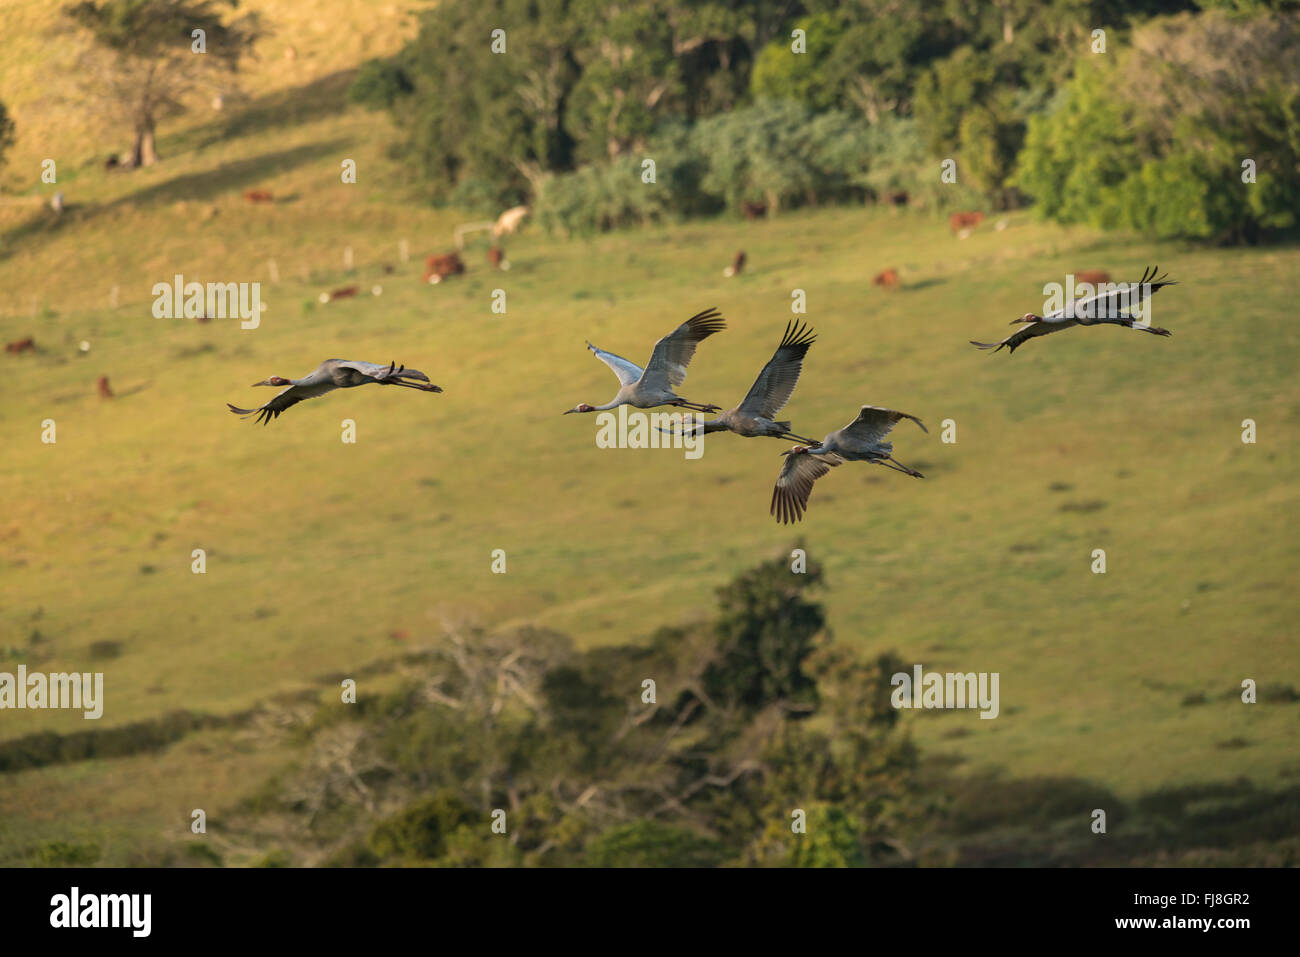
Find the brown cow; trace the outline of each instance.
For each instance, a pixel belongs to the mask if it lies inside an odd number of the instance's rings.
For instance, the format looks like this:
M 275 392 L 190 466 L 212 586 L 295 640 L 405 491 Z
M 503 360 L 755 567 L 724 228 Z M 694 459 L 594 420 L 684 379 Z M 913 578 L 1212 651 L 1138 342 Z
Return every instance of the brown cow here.
M 1110 277 L 1108 272 L 1101 270 L 1093 270 L 1089 271 L 1079 271 L 1074 273 L 1075 283 L 1089 283 L 1094 285 L 1110 282 Z
M 743 249 L 737 252 L 732 264 L 724 269 L 724 276 L 729 277 L 733 277 L 739 275 L 742 271 L 746 262 L 746 254 Z
M 910 198 L 907 191 L 898 191 L 888 193 L 886 197 L 888 203 L 894 207 L 900 207 L 907 206 Z
M 746 219 L 752 221 L 765 217 L 767 213 L 768 207 L 766 203 L 761 203 L 746 201 L 742 201 L 741 206 L 741 210 Z
M 465 273 L 465 266 L 458 254 L 453 252 L 445 255 L 430 255 L 426 260 L 426 270 L 423 277 L 424 282 L 434 284 L 438 283 L 446 277 Z
M 974 212 L 962 212 L 952 214 L 949 219 L 950 228 L 954 234 L 960 234 L 965 231 L 968 236 L 969 231 L 977 227 L 985 219 L 985 213 L 976 211 Z
M 887 288 L 897 287 L 900 283 L 896 270 L 892 268 L 889 268 L 876 275 L 871 284 Z
M 322 293 L 320 297 L 320 302 L 325 303 L 337 300 L 355 297 L 359 292 L 359 286 L 354 285 L 347 287 L 343 287 L 334 290 L 328 293 Z
M 273 203 L 273 197 L 270 191 L 259 189 L 250 189 L 243 192 L 243 198 L 250 203 Z
M 27 351 L 34 351 L 36 349 L 33 336 L 23 339 L 10 342 L 6 344 L 5 350 L 7 353 L 18 354 Z
M 97 385 L 98 391 L 101 398 L 108 399 L 112 399 L 114 396 L 109 384 L 109 380 L 107 376 L 101 375 L 98 380 Z
M 493 245 L 489 249 L 487 254 L 490 265 L 495 268 L 501 269 L 504 261 L 504 252 L 501 247 L 497 245 Z

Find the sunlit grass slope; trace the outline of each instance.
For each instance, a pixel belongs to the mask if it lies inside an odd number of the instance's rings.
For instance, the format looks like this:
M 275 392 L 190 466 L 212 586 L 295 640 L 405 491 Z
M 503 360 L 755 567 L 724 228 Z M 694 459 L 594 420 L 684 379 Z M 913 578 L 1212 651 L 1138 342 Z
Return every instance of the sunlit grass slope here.
M 386 120 L 340 106 L 344 81 L 323 76 L 301 91 L 269 90 L 247 110 L 169 133 L 158 168 L 113 176 L 85 164 L 63 220 L 7 208 L 0 220 L 0 339 L 36 337 L 39 353 L 5 357 L 0 423 L 0 667 L 105 672 L 105 728 L 185 708 L 222 716 L 428 643 L 444 616 L 557 628 L 585 645 L 636 640 L 660 625 L 706 617 L 717 585 L 797 540 L 826 566 L 833 635 L 867 654 L 890 649 L 928 669 L 999 672 L 1002 715 L 989 722 L 968 711 L 905 716 L 922 748 L 1016 775 L 1078 775 L 1127 795 L 1182 782 L 1246 778 L 1268 787 L 1300 773 L 1294 742 L 1300 706 L 1285 699 L 1300 682 L 1296 635 L 1297 329 L 1293 315 L 1300 255 L 1294 248 L 1221 250 L 1062 230 L 1018 213 L 958 241 L 938 218 L 855 209 L 813 211 L 754 225 L 724 220 L 560 242 L 530 231 L 508 243 L 512 270 L 489 273 L 482 243 L 468 247 L 469 274 L 433 288 L 419 283 L 419 258 L 448 250 L 459 216 L 410 203 L 408 173 L 385 156 Z M 598 450 L 594 416 L 560 416 L 577 402 L 604 403 L 617 385 L 583 340 L 643 362 L 655 339 L 697 310 L 719 306 L 730 328 L 701 346 L 681 394 L 727 406 L 741 399 L 791 317 L 792 291 L 803 290 L 818 337 L 787 413 L 799 431 L 816 436 L 847 423 L 865 402 L 918 414 L 931 432 L 901 425 L 895 453 L 926 481 L 852 463 L 819 482 L 802 527 L 780 528 L 767 514 L 781 443 L 711 435 L 698 462 L 677 451 Z M 1154 321 L 1174 330 L 1171 340 L 1113 329 L 1074 330 L 990 357 L 966 343 L 1006 335 L 1008 319 L 1042 306 L 1042 285 L 1084 268 L 1132 279 L 1153 262 L 1181 283 L 1156 297 Z M 69 806 L 46 828 L 91 831 L 118 817 L 154 834 L 160 810 L 121 800 L 97 811 L 88 796 L 148 783 L 149 757 L 12 774 L 0 790 L 0 821 L 40 814 L 52 792 Z M 299 405 L 263 429 L 225 410 L 271 397 L 248 385 L 271 375 L 300 377 L 330 356 L 405 363 L 427 371 L 443 395 L 365 387 Z M 260 328 L 152 317 L 152 285 L 178 272 L 195 281 L 263 282 Z M 235 767 L 177 760 L 175 748 L 162 758 L 181 791 L 201 785 L 217 807 L 251 779 Z M 77 713 L 0 712 L 0 740 L 89 726 Z M 869 278 L 884 267 L 898 268 L 905 288 L 880 291 Z M 363 296 L 321 306 L 319 292 L 355 283 Z M 249 187 L 271 189 L 278 202 L 251 208 L 238 194 Z M 736 281 L 721 272 L 739 247 L 751 265 Z M 1258 705 L 1238 702 L 1243 678 L 1262 686 Z M 340 183 L 340 162 L 357 160 L 358 184 Z M 1256 421 L 1258 443 L 1241 443 L 1243 419 Z M 506 550 L 507 573 L 492 574 L 492 550 Z M 108 375 L 117 399 L 95 395 L 98 376 Z M 1092 574 L 1093 549 L 1105 549 L 1107 574 Z M 206 550 L 206 574 L 191 573 L 193 549 Z M 57 443 L 41 443 L 43 420 L 56 421 Z M 342 420 L 356 422 L 356 444 L 340 441 Z M 493 290 L 505 290 L 506 314 L 492 313 Z

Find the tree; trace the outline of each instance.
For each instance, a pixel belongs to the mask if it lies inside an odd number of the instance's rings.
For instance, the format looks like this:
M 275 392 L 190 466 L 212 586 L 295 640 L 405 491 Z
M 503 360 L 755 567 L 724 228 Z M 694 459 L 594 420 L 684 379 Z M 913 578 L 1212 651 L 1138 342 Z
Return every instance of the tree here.
M 718 657 L 703 674 L 703 684 L 710 697 L 719 703 L 754 710 L 776 703 L 796 712 L 811 712 L 817 704 L 816 681 L 803 671 L 804 660 L 814 651 L 813 641 L 824 630 L 825 620 L 822 606 L 803 597 L 803 592 L 822 585 L 822 567 L 811 560 L 805 573 L 792 573 L 786 557 L 778 557 L 738 576 L 736 580 L 718 590 L 720 614 L 715 627 L 718 643 Z
M 1300 215 L 1300 17 L 1278 14 L 1243 15 L 1216 11 L 1155 19 L 1134 32 L 1128 52 L 1084 64 L 1050 113 L 1031 120 L 1016 179 L 1020 186 L 1035 197 L 1042 215 L 1064 223 L 1084 223 L 1101 228 L 1132 228 L 1162 237 L 1202 238 L 1222 242 L 1256 241 L 1274 232 L 1294 228 Z
M 149 166 L 158 161 L 156 130 L 159 119 L 181 112 L 187 95 L 209 84 L 219 73 L 236 73 L 240 61 L 261 33 L 256 13 L 225 22 L 220 7 L 236 8 L 238 0 L 84 0 L 63 9 L 72 24 L 88 32 L 93 42 L 78 65 L 85 95 L 103 102 L 134 130 L 131 166 Z

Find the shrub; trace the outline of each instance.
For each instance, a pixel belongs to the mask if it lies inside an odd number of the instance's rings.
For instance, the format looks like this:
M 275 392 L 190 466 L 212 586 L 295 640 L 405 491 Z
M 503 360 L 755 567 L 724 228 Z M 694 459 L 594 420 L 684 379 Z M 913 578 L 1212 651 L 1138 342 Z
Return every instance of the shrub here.
M 1245 17 L 1215 11 L 1157 19 L 1134 32 L 1132 49 L 1115 57 L 1096 57 L 1084 62 L 1049 114 L 1031 120 L 1015 180 L 1037 199 L 1041 215 L 1065 223 L 1084 223 L 1101 228 L 1132 228 L 1161 238 L 1184 237 L 1229 242 L 1254 241 L 1295 226 L 1300 204 L 1300 17 L 1278 14 Z M 1256 182 L 1242 182 L 1244 160 L 1254 162 Z
M 363 64 L 348 89 L 347 96 L 349 101 L 373 110 L 391 108 L 399 98 L 413 92 L 414 86 L 402 67 L 388 60 L 374 59 Z

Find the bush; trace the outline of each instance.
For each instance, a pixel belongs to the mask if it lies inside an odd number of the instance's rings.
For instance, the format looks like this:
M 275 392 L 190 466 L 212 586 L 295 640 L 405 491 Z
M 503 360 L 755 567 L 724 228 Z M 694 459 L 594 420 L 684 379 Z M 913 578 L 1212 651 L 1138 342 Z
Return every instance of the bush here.
M 485 825 L 470 807 L 448 790 L 430 797 L 416 802 L 375 826 L 367 842 L 368 850 L 381 860 L 400 862 L 431 861 L 441 857 L 447 849 L 447 837 L 461 825 L 477 821 Z
M 755 106 L 704 120 L 690 129 L 678 121 L 660 126 L 644 156 L 630 156 L 547 178 L 540 191 L 536 211 L 537 222 L 549 232 L 588 233 L 715 213 L 725 208 L 737 210 L 742 202 L 766 203 L 774 213 L 779 208 L 867 198 L 871 134 L 869 128 L 838 110 L 818 114 L 790 100 L 763 101 Z M 643 183 L 643 159 L 655 159 L 655 183 Z
M 1289 15 L 1232 16 L 1214 11 L 1156 19 L 1134 33 L 1132 48 L 1126 53 L 1087 60 L 1049 113 L 1031 121 L 1015 181 L 1037 199 L 1041 215 L 1063 223 L 1084 223 L 1101 228 L 1132 228 L 1161 238 L 1184 237 L 1228 242 L 1255 241 L 1295 226 L 1300 204 L 1300 18 Z M 1244 160 L 1254 161 L 1256 182 L 1242 182 Z
M 718 842 L 684 828 L 671 826 L 654 820 L 643 820 L 611 828 L 594 838 L 587 846 L 587 866 L 598 867 L 712 867 L 722 863 L 726 855 Z
M 362 65 L 347 92 L 348 101 L 374 110 L 391 108 L 399 98 L 412 92 L 414 87 L 406 73 L 397 65 L 389 60 L 369 60 Z
M 34 865 L 41 867 L 87 867 L 93 865 L 100 859 L 101 853 L 99 845 L 92 843 L 81 844 L 59 841 L 51 841 L 38 846 L 32 856 Z
M 913 119 L 894 119 L 890 118 L 869 128 L 866 138 L 866 151 L 871 161 L 862 181 L 876 200 L 898 192 L 907 192 L 910 206 L 923 209 L 962 208 L 978 208 L 983 198 L 973 186 L 960 178 L 956 184 L 944 184 L 939 177 L 939 160 L 932 158 L 925 149 L 918 123 Z
M 866 196 L 862 183 L 866 170 L 866 128 L 842 112 L 831 111 L 817 115 L 806 107 L 789 100 L 764 100 L 749 108 L 705 119 L 696 126 L 691 138 L 695 153 L 707 158 L 708 167 L 701 181 L 701 189 L 722 199 L 730 209 L 737 209 L 743 201 L 766 202 L 773 213 L 784 205 L 814 204 Z

